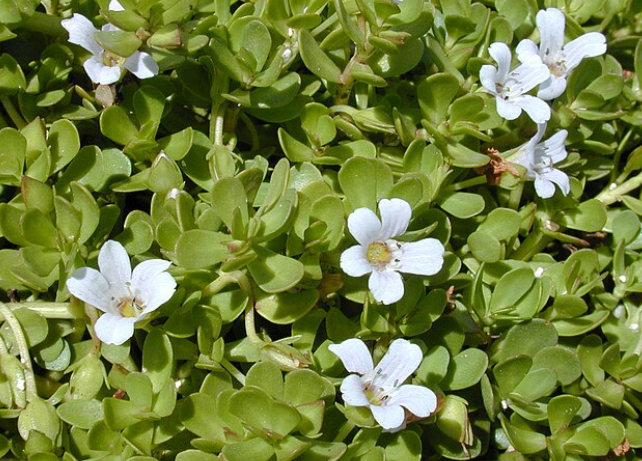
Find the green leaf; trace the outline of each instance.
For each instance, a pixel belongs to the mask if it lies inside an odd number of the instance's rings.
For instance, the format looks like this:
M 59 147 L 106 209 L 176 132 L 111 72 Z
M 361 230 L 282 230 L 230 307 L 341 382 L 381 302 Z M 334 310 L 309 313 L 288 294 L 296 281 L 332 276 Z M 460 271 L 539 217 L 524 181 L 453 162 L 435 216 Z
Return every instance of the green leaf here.
M 459 390 L 471 387 L 477 383 L 486 371 L 488 366 L 488 356 L 480 349 L 469 348 L 452 357 L 450 363 L 448 372 L 440 384 L 443 389 L 452 391 Z
M 389 191 L 392 186 L 392 173 L 389 167 L 380 160 L 361 157 L 355 157 L 348 160 L 343 166 L 339 172 L 338 179 L 342 189 L 353 208 L 366 207 L 376 211 L 378 201 L 387 197 Z
M 574 435 L 565 442 L 563 446 L 566 452 L 575 454 L 593 456 L 604 456 L 609 452 L 610 448 L 609 440 L 607 438 L 600 430 L 594 427 L 588 426 L 577 430 Z
M 242 218 L 243 223 L 247 223 L 248 219 L 248 204 L 244 186 L 240 180 L 235 178 L 223 178 L 216 181 L 212 190 L 212 208 L 217 215 L 230 230 L 239 231 L 234 228 L 234 216 L 237 210 Z
M 481 262 L 493 263 L 499 261 L 504 255 L 503 247 L 497 238 L 492 233 L 482 230 L 477 230 L 469 235 L 467 241 L 469 247 L 475 258 L 476 258 Z
M 18 431 L 23 439 L 27 440 L 31 431 L 37 431 L 49 438 L 52 442 L 56 440 L 61 429 L 61 423 L 52 404 L 36 396 L 31 399 L 23 411 L 21 411 L 18 420 Z
M 44 183 L 28 176 L 22 176 L 21 192 L 27 209 L 37 209 L 46 214 L 52 211 L 54 207 L 53 194 L 51 187 Z
M 0 94 L 5 95 L 18 93 L 20 91 L 25 89 L 27 85 L 23 71 L 17 61 L 9 54 L 3 53 L 0 57 Z M 20 16 L 18 13 L 18 21 L 20 21 Z M 5 22 L 3 19 L 1 22 Z
M 500 413 L 499 416 L 502 426 L 511 443 L 516 450 L 524 454 L 532 454 L 546 449 L 546 438 L 544 434 L 527 429 L 521 428 L 510 423 L 503 413 Z
M 52 161 L 50 175 L 60 170 L 70 162 L 76 155 L 80 148 L 80 143 L 79 134 L 74 124 L 67 120 L 56 120 L 50 127 L 47 139 L 48 144 L 50 147 Z
M 272 397 L 279 400 L 283 400 L 283 394 L 284 384 L 282 372 L 277 365 L 271 362 L 259 362 L 252 366 L 252 368 L 246 373 L 246 385 L 259 387 L 269 394 Z
M 273 400 L 262 389 L 251 387 L 246 387 L 234 393 L 230 398 L 230 411 L 251 427 L 268 436 L 273 433 L 276 437 L 289 435 L 299 424 L 301 417 L 295 409 L 287 404 Z
M 420 460 L 422 457 L 422 443 L 420 437 L 416 432 L 410 431 L 402 431 L 392 436 L 392 439 L 385 445 L 385 457 L 386 461 L 403 461 Z
M 100 46 L 106 50 L 125 58 L 130 56 L 142 46 L 142 41 L 138 38 L 134 32 L 130 32 L 119 30 L 110 30 L 108 31 L 99 31 L 94 34 L 94 37 Z
M 257 72 L 263 68 L 270 52 L 272 42 L 270 34 L 267 27 L 260 20 L 252 20 L 246 24 L 241 34 L 241 50 L 246 50 L 251 54 L 254 59 L 254 71 Z
M 563 224 L 570 228 L 586 232 L 596 232 L 602 230 L 606 222 L 607 216 L 605 206 L 599 200 L 591 199 L 584 202 L 580 203 L 578 207 L 565 211 Z
M 152 382 L 154 392 L 158 393 L 172 375 L 173 359 L 173 348 L 167 335 L 163 333 L 158 329 L 152 329 L 145 340 L 143 351 L 143 367 L 145 374 Z
M 271 322 L 277 324 L 290 324 L 301 318 L 309 312 L 316 304 L 319 299 L 319 292 L 315 289 L 310 289 L 295 293 L 280 293 L 258 298 L 255 303 L 256 312 Z
M 57 231 L 48 217 L 41 210 L 33 208 L 22 214 L 20 221 L 22 231 L 26 239 L 33 244 L 39 245 L 48 248 L 57 248 Z
M 492 356 L 493 360 L 500 362 L 509 358 L 520 355 L 533 356 L 541 349 L 550 346 L 556 345 L 558 340 L 558 335 L 555 327 L 548 322 L 542 319 L 534 319 L 529 321 L 517 324 L 510 328 L 501 341 L 495 344 Z
M 560 346 L 550 346 L 541 348 L 533 357 L 533 369 L 545 368 L 554 370 L 557 374 L 557 378 L 562 385 L 568 385 L 580 377 L 581 373 L 581 368 L 579 360 L 573 350 Z
M 245 461 L 249 460 L 264 461 L 268 461 L 274 457 L 274 448 L 261 438 L 255 438 L 242 442 L 226 445 L 221 452 L 221 454 L 227 461 Z
M 258 246 L 252 247 L 259 257 L 247 265 L 248 268 L 254 280 L 262 290 L 268 293 L 278 293 L 286 291 L 294 287 L 302 278 L 304 274 L 304 265 L 299 261 L 273 252 L 265 248 Z
M 104 419 L 104 416 L 101 402 L 97 400 L 72 400 L 63 403 L 57 407 L 57 415 L 65 422 L 81 429 L 89 429 L 98 421 Z
M 437 200 L 442 209 L 453 216 L 462 219 L 470 218 L 482 212 L 485 206 L 485 201 L 481 195 L 464 192 L 455 192 L 453 193 L 445 193 L 437 197 Z
M 457 78 L 450 74 L 446 73 L 438 73 L 430 76 L 421 82 L 417 88 L 417 95 L 422 113 L 422 116 L 435 126 L 439 125 L 445 118 L 451 103 L 459 90 L 459 82 Z
M 318 45 L 314 37 L 306 30 L 303 29 L 299 31 L 299 37 L 298 41 L 300 54 L 303 61 L 307 68 L 314 74 L 321 78 L 333 83 L 341 84 L 341 78 L 342 72 L 339 68 Z
M 117 143 L 124 146 L 134 139 L 138 134 L 138 129 L 133 123 L 125 109 L 120 106 L 110 106 L 103 111 L 100 118 L 100 128 L 103 135 Z

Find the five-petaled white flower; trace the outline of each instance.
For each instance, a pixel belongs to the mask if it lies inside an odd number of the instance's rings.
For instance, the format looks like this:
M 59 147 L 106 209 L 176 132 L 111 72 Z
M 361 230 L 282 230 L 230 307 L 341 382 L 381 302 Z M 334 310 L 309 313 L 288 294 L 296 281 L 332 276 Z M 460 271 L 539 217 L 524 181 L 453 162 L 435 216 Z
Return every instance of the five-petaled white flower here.
M 96 40 L 94 36 L 98 31 L 93 25 L 90 20 L 81 14 L 75 13 L 71 18 L 62 20 L 61 25 L 69 32 L 69 42 L 79 45 L 93 55 L 82 64 L 91 81 L 97 84 L 107 85 L 117 82 L 121 77 L 122 68 L 126 68 L 140 79 L 150 78 L 158 74 L 159 70 L 158 65 L 148 53 L 136 50 L 128 59 L 117 56 L 105 50 Z M 117 1 L 113 0 L 109 6 L 109 10 L 116 11 L 124 10 L 122 6 Z M 102 26 L 102 31 L 119 31 L 120 29 L 110 24 Z
M 542 123 L 549 120 L 551 115 L 550 108 L 547 103 L 537 97 L 526 94 L 536 86 L 547 80 L 550 74 L 548 67 L 536 56 L 511 71 L 512 54 L 506 43 L 496 42 L 489 46 L 489 53 L 498 64 L 497 68 L 491 65 L 484 65 L 480 70 L 480 80 L 485 89 L 490 93 L 496 96 L 497 110 L 498 114 L 508 120 L 513 120 L 519 117 L 523 109 L 536 123 Z
M 566 79 L 569 74 L 584 58 L 598 56 L 606 53 L 606 39 L 603 34 L 596 32 L 587 33 L 575 39 L 564 45 L 565 16 L 559 9 L 553 8 L 539 11 L 536 17 L 536 22 L 541 36 L 539 48 L 532 40 L 526 39 L 519 43 L 516 50 L 519 62 L 529 62 L 534 57 L 540 58 L 543 63 L 550 69 L 550 77 L 539 86 L 538 97 L 549 101 L 559 96 L 565 91 L 567 83 Z
M 554 168 L 554 164 L 567 158 L 567 152 L 565 148 L 565 141 L 568 134 L 566 130 L 561 130 L 544 142 L 539 142 L 543 137 L 546 130 L 546 123 L 538 125 L 537 133 L 518 151 L 515 158 L 510 161 L 524 166 L 527 170 L 526 177 L 535 180 L 535 188 L 538 195 L 542 198 L 549 198 L 553 196 L 555 192 L 555 188 L 554 183 L 558 185 L 565 196 L 570 192 L 570 185 L 568 176 L 562 171 Z
M 170 299 L 175 291 L 176 283 L 173 277 L 166 271 L 171 264 L 168 260 L 154 259 L 144 261 L 137 265 L 132 272 L 130 260 L 125 249 L 120 243 L 110 240 L 103 245 L 98 256 L 98 264 L 100 272 L 92 268 L 84 267 L 76 270 L 67 281 L 67 287 L 72 295 L 104 312 L 95 324 L 95 330 L 99 339 L 105 343 L 118 345 L 123 343 L 133 335 L 135 323 L 143 319 Z
M 427 388 L 416 385 L 401 385 L 417 369 L 423 357 L 420 347 L 404 339 L 398 339 L 392 342 L 386 354 L 375 368 L 369 350 L 361 339 L 351 338 L 341 343 L 329 346 L 329 350 L 339 357 L 345 367 L 351 374 L 343 380 L 340 388 L 344 402 L 350 406 L 369 407 L 376 421 L 388 432 L 396 432 L 406 427 L 405 410 L 420 418 L 427 418 L 437 409 L 437 398 L 434 392 Z
M 349 248 L 342 253 L 340 263 L 342 270 L 350 276 L 357 277 L 370 273 L 369 289 L 376 300 L 385 304 L 391 304 L 401 299 L 404 293 L 404 282 L 399 272 L 420 275 L 435 275 L 443 265 L 444 246 L 436 239 L 428 238 L 413 242 L 399 242 L 393 239 L 405 233 L 411 218 L 411 207 L 405 200 L 396 199 L 382 199 L 379 203 L 381 221 L 370 208 L 358 208 L 348 216 L 348 228 L 359 244 Z

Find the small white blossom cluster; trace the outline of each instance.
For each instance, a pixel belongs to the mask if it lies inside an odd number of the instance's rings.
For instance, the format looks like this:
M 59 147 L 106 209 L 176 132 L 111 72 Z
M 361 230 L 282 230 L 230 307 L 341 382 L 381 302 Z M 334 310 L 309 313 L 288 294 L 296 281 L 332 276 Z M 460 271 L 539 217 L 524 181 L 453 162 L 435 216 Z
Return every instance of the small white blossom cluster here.
M 404 339 L 398 339 L 392 342 L 386 354 L 375 368 L 368 347 L 360 339 L 352 338 L 338 344 L 330 345 L 329 350 L 339 357 L 347 371 L 353 373 L 344 379 L 340 388 L 344 402 L 349 405 L 369 408 L 378 424 L 387 432 L 396 432 L 406 427 L 406 411 L 417 418 L 425 418 L 434 413 L 437 407 L 437 397 L 433 391 L 423 386 L 403 384 L 419 366 L 423 358 L 420 347 Z
M 406 201 L 397 198 L 389 200 L 385 198 L 379 202 L 380 220 L 374 212 L 368 208 L 359 208 L 353 211 L 348 218 L 348 228 L 358 243 L 343 252 L 340 263 L 342 270 L 350 276 L 357 277 L 369 274 L 369 288 L 375 300 L 384 304 L 391 304 L 400 300 L 404 293 L 404 282 L 400 273 L 430 276 L 438 273 L 443 264 L 444 247 L 437 239 L 428 238 L 413 242 L 400 242 L 394 239 L 407 231 L 412 212 L 410 206 Z
M 129 57 L 125 59 L 108 52 L 95 40 L 95 35 L 98 31 L 89 19 L 82 15 L 75 13 L 71 18 L 62 20 L 60 25 L 68 31 L 70 43 L 76 44 L 90 52 L 92 56 L 83 63 L 83 67 L 93 83 L 103 85 L 113 84 L 120 80 L 123 67 L 141 79 L 151 78 L 159 73 L 159 66 L 147 52 L 136 51 Z M 111 0 L 108 7 L 109 11 L 124 11 L 123 6 L 116 0 Z M 102 26 L 101 31 L 121 31 L 115 26 L 109 23 Z
M 527 170 L 526 178 L 535 179 L 536 193 L 543 198 L 553 197 L 556 183 L 566 196 L 570 190 L 569 179 L 565 173 L 554 168 L 554 164 L 566 158 L 567 155 L 564 144 L 567 134 L 566 130 L 562 130 L 543 143 L 540 142 L 546 130 L 546 122 L 551 118 L 551 109 L 547 102 L 562 95 L 566 89 L 568 75 L 584 58 L 598 56 L 606 53 L 606 39 L 601 33 L 593 32 L 585 34 L 569 42 L 564 45 L 565 16 L 559 9 L 550 8 L 537 12 L 536 21 L 540 36 L 540 45 L 526 38 L 517 45 L 516 52 L 520 65 L 511 70 L 512 54 L 507 44 L 497 42 L 490 45 L 489 54 L 497 62 L 497 66 L 483 65 L 480 71 L 480 81 L 484 88 L 496 97 L 497 111 L 499 115 L 508 120 L 517 119 L 524 110 L 538 126 L 537 134 L 521 148 L 514 162 L 524 166 Z M 539 85 L 537 96 L 526 94 Z
M 120 345 L 133 336 L 135 323 L 143 320 L 172 297 L 176 288 L 176 280 L 166 271 L 172 263 L 159 259 L 152 259 L 141 262 L 132 271 L 130 259 L 124 247 L 116 241 L 108 240 L 101 249 L 98 258 L 99 271 L 88 267 L 77 269 L 67 281 L 67 288 L 72 295 L 103 312 L 94 326 L 96 335 L 101 341 L 110 344 Z

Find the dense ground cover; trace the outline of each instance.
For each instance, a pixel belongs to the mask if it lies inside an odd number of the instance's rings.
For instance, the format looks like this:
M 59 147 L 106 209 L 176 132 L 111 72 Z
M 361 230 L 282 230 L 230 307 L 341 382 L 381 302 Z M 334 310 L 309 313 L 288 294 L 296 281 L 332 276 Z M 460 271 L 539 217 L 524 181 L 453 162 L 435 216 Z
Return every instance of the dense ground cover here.
M 401 0 L 111 0 L 0 0 L 0 457 L 35 460 L 274 460 L 553 459 L 637 459 L 642 446 L 641 223 L 642 148 L 642 2 L 635 0 Z

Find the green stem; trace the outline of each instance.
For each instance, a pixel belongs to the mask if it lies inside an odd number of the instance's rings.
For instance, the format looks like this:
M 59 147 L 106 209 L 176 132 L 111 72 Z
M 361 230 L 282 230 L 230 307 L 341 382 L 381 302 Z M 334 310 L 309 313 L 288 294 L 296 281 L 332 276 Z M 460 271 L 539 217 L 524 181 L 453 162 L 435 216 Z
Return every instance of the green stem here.
M 348 420 L 342 425 L 337 434 L 333 440 L 333 442 L 343 442 L 353 429 L 354 429 L 355 425 L 354 423 Z
M 0 96 L 0 102 L 4 108 L 7 114 L 11 119 L 15 126 L 19 130 L 23 128 L 27 125 L 26 121 L 24 120 L 15 107 L 13 103 L 8 96 Z
M 251 119 L 243 112 L 240 113 L 240 118 L 248 130 L 250 135 L 252 147 L 252 151 L 256 151 L 260 149 L 260 141 L 258 133 Z
M 92 339 L 92 351 L 99 352 L 101 348 L 101 341 L 97 336 L 95 332 L 94 326 L 98 319 L 97 310 L 93 307 L 83 302 L 84 308 L 84 312 L 89 320 L 87 327 L 88 330 Z
M 621 200 L 623 196 L 642 186 L 642 172 L 636 176 L 627 180 L 619 186 L 611 187 L 616 183 L 611 183 L 608 188 L 596 196 L 596 199 L 600 201 L 605 205 L 609 205 Z
M 623 153 L 625 148 L 629 141 L 635 129 L 630 128 L 619 143 L 614 155 L 613 163 L 616 167 L 619 165 L 620 159 Z M 611 174 L 611 180 L 612 182 L 616 181 L 618 169 L 613 167 Z
M 206 286 L 202 291 L 203 296 L 210 296 L 215 294 L 219 292 L 228 285 L 234 281 L 226 275 L 228 274 L 222 273 L 224 274 L 220 274 L 218 278 Z
M 20 361 L 24 367 L 24 371 L 26 390 L 26 397 L 28 402 L 30 402 L 38 397 L 34 373 L 29 351 L 28 345 L 21 326 L 19 322 L 13 313 L 4 303 L 0 303 L 0 312 L 4 317 L 4 319 L 8 324 L 12 331 L 16 341 L 20 356 Z
M 254 304 L 252 299 L 248 299 L 245 310 L 245 324 L 246 336 L 249 338 L 253 345 L 260 349 L 265 345 L 264 341 L 259 337 L 256 331 L 255 323 L 254 318 Z
M 48 319 L 83 319 L 83 311 L 79 306 L 75 306 L 71 303 L 39 302 L 23 302 L 21 303 L 12 303 L 8 305 L 8 309 L 15 310 L 21 308 L 26 308 Z M 1 311 L 0 313 L 0 319 L 3 318 Z
M 536 254 L 542 250 L 553 240 L 549 235 L 545 235 L 538 226 L 510 256 L 511 259 L 528 261 Z
M 507 207 L 514 210 L 518 210 L 521 199 L 524 186 L 524 182 L 520 181 L 515 187 L 510 190 Z
M 485 176 L 478 176 L 450 185 L 443 190 L 445 191 L 457 191 L 474 186 L 486 184 L 487 180 Z
M 244 386 L 245 384 L 245 376 L 235 367 L 226 359 L 222 359 L 219 363 L 224 368 L 242 385 Z

